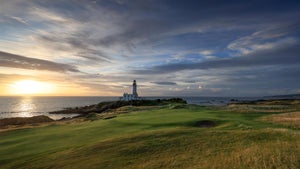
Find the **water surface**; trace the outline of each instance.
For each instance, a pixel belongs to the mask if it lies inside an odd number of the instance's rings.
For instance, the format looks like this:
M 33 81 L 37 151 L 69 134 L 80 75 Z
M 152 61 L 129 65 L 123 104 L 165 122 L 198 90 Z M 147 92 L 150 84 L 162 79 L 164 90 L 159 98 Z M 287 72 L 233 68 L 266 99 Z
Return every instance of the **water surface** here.
M 0 118 L 23 117 L 29 117 L 41 115 L 45 115 L 51 118 L 56 120 L 65 117 L 72 117 L 77 114 L 49 114 L 48 112 L 59 110 L 66 108 L 73 107 L 79 107 L 98 103 L 104 101 L 111 101 L 118 100 L 118 97 L 39 97 L 33 96 L 35 97 L 0 97 Z

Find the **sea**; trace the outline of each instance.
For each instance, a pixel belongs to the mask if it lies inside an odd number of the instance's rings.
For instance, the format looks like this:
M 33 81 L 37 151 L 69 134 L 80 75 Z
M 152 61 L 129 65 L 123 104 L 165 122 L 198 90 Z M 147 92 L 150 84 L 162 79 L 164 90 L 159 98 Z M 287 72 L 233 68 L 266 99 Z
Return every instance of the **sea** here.
M 0 97 L 0 119 L 6 118 L 19 117 L 29 117 L 41 115 L 45 115 L 55 120 L 63 118 L 67 118 L 76 116 L 78 114 L 49 114 L 49 112 L 54 111 L 70 108 L 79 107 L 96 104 L 105 101 L 116 101 L 120 99 L 119 97 L 100 97 L 102 96 L 86 97 L 81 96 L 79 97 L 66 97 L 58 96 L 60 97 L 53 96 L 49 97 L 43 96 L 29 96 L 25 97 Z M 251 98 L 217 97 L 180 97 L 186 100 L 190 104 L 196 104 L 205 106 L 210 105 L 220 106 L 225 105 L 233 101 L 239 100 L 256 100 L 260 98 Z M 173 97 L 143 97 L 143 99 L 160 99 L 171 98 Z
M 52 96 L 48 97 L 44 96 L 28 96 L 24 97 L 0 97 L 0 119 L 6 118 L 19 117 L 29 117 L 41 115 L 45 115 L 55 120 L 57 120 L 65 117 L 67 118 L 76 116 L 78 114 L 49 114 L 49 112 L 65 109 L 67 108 L 78 107 L 95 104 L 105 101 L 115 101 L 119 99 L 118 97 L 68 97 L 58 96 L 60 97 Z

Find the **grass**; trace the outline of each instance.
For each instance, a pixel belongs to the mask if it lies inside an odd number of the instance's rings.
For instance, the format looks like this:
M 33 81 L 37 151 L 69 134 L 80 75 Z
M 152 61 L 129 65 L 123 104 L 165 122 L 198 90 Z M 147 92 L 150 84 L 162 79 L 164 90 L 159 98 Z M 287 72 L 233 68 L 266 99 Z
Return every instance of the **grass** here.
M 117 117 L 106 119 L 102 116 L 92 115 L 92 120 L 69 123 L 53 123 L 47 126 L 0 132 L 0 168 L 300 168 L 300 141 L 299 128 L 291 128 L 282 124 L 267 120 L 260 120 L 279 112 L 270 113 L 269 109 L 265 112 L 249 112 L 240 111 L 236 108 L 214 108 L 191 105 L 172 104 L 158 107 L 124 107 L 108 112 L 109 116 L 117 115 Z M 200 120 L 210 120 L 216 122 L 217 126 L 213 128 L 198 128 L 194 125 Z
M 299 129 L 300 127 L 300 112 L 292 112 L 288 113 L 276 114 L 268 116 L 262 118 L 263 120 L 272 122 L 273 123 L 277 123 L 282 124 L 286 126 L 295 128 Z
M 39 123 L 48 122 L 55 121 L 47 116 L 33 116 L 35 117 L 23 118 L 25 117 L 20 117 L 10 118 L 0 119 L 0 128 L 6 128 L 7 126 L 18 125 L 32 124 Z

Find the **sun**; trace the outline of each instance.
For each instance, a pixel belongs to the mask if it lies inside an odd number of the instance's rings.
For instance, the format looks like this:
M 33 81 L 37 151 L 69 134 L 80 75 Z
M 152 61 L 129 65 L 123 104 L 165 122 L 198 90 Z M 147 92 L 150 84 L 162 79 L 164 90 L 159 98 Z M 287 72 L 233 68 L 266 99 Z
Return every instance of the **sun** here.
M 49 94 L 53 92 L 54 88 L 54 87 L 51 83 L 41 82 L 33 80 L 23 80 L 15 82 L 11 86 L 11 93 L 17 95 L 40 95 Z

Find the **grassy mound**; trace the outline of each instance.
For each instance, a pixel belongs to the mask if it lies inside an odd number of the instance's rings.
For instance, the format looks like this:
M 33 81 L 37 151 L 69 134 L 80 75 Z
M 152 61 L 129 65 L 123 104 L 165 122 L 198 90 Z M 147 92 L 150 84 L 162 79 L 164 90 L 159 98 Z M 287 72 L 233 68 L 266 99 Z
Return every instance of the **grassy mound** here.
M 1 128 L 11 125 L 19 125 L 32 124 L 39 123 L 50 122 L 55 121 L 47 116 L 41 115 L 42 116 L 26 117 L 22 117 L 10 118 L 0 119 L 0 128 L 3 127 Z

